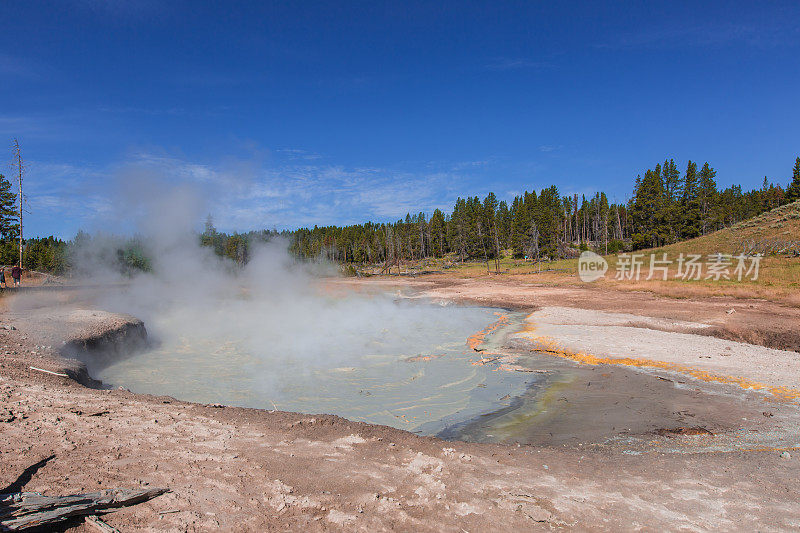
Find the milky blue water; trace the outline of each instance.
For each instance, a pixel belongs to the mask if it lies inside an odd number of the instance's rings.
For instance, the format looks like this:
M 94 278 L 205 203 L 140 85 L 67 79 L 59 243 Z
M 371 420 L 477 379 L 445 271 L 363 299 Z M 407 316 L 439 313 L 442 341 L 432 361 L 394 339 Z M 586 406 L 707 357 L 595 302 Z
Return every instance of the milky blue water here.
M 536 375 L 496 370 L 494 365 L 472 365 L 482 356 L 467 345 L 468 337 L 496 322 L 501 314 L 509 317 L 509 323 L 488 336 L 484 347 L 496 347 L 518 327 L 523 316 L 494 308 L 447 306 L 426 302 L 383 301 L 369 313 L 357 312 L 358 321 L 344 321 L 336 328 L 314 322 L 315 313 L 309 313 L 309 322 L 289 336 L 263 332 L 275 327 L 274 321 L 261 327 L 251 317 L 244 328 L 209 325 L 201 330 L 188 329 L 184 315 L 162 316 L 147 328 L 155 331 L 161 345 L 100 369 L 89 364 L 93 376 L 107 384 L 125 387 L 135 392 L 172 396 L 181 400 L 316 414 L 335 414 L 353 420 L 375 423 L 432 435 L 449 426 L 510 405 L 513 397 L 523 393 Z M 348 301 L 336 303 L 335 313 L 348 314 Z M 172 329 L 179 334 L 165 335 Z

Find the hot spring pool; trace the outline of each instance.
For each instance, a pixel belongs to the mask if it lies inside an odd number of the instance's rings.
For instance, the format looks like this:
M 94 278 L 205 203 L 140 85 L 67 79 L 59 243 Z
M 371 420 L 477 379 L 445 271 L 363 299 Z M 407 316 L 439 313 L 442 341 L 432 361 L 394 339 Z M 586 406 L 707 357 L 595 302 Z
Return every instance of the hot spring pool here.
M 508 335 L 518 330 L 524 315 L 494 308 L 464 307 L 381 297 L 352 300 L 329 299 L 322 309 L 310 310 L 299 324 L 296 311 L 287 311 L 288 321 L 273 310 L 260 318 L 251 314 L 245 319 L 233 309 L 204 313 L 160 312 L 145 321 L 158 347 L 101 368 L 88 362 L 91 374 L 108 385 L 122 386 L 134 392 L 172 396 L 180 400 L 316 414 L 334 414 L 353 420 L 386 425 L 426 435 L 434 435 L 486 413 L 507 407 L 537 379 L 537 374 L 497 371 L 495 365 L 475 365 L 482 355 L 471 348 L 481 338 L 481 348 L 488 350 L 500 346 Z

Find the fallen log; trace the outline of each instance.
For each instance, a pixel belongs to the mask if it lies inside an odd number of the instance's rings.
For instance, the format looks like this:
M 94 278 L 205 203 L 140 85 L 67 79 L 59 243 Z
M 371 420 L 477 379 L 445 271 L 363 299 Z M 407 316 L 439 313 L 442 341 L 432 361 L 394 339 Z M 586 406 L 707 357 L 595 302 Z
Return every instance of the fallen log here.
M 51 525 L 70 518 L 79 516 L 92 515 L 105 510 L 137 504 L 151 499 L 168 491 L 163 487 L 144 490 L 115 489 L 89 493 L 58 497 L 45 496 L 34 492 L 23 492 L 0 495 L 0 531 L 12 531 Z

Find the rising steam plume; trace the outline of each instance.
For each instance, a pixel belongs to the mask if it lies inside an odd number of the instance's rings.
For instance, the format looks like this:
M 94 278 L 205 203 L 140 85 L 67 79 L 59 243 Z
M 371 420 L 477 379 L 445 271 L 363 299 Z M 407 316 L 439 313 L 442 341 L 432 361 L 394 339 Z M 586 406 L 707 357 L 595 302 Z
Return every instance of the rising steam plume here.
M 406 363 L 416 355 L 467 354 L 466 337 L 496 318 L 490 310 L 452 306 L 399 298 L 396 291 L 356 290 L 330 280 L 339 269 L 329 264 L 308 265 L 296 262 L 287 251 L 287 243 L 279 239 L 254 245 L 247 264 L 238 268 L 200 244 L 198 230 L 210 207 L 199 190 L 185 186 L 140 186 L 123 187 L 119 207 L 114 210 L 121 220 L 131 222 L 152 263 L 152 270 L 124 278 L 107 266 L 115 238 L 98 235 L 86 241 L 74 258 L 81 272 L 112 287 L 86 296 L 92 306 L 136 316 L 144 321 L 154 346 L 152 352 L 119 362 L 115 369 L 89 368 L 91 373 L 114 384 L 135 383 L 134 392 L 169 394 L 182 399 L 314 412 L 329 412 L 405 427 L 413 417 L 420 423 L 451 415 L 469 405 L 468 397 L 479 383 L 507 378 L 470 366 L 467 361 L 448 361 L 444 357 L 428 363 Z

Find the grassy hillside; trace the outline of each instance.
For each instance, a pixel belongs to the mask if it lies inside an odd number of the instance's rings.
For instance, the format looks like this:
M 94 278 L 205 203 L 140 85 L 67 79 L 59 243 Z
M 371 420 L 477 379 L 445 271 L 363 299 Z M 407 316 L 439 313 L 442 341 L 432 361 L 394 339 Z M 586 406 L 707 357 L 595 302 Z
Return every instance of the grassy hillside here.
M 641 250 L 635 253 L 644 255 L 640 280 L 615 280 L 618 264 L 618 256 L 606 256 L 610 268 L 604 278 L 593 283 L 598 286 L 623 290 L 644 290 L 674 297 L 729 296 L 748 298 L 763 298 L 800 306 L 800 233 L 800 201 L 775 209 L 730 227 L 701 237 L 655 249 Z M 763 253 L 757 281 L 746 277 L 740 281 L 734 277 L 735 259 L 729 270 L 732 279 L 705 279 L 708 270 L 705 264 L 700 280 L 676 279 L 678 256 L 698 253 L 706 263 L 710 254 L 742 254 Z M 556 285 L 578 285 L 583 283 L 577 278 L 577 259 L 570 259 L 539 265 L 517 260 L 504 259 L 499 266 L 504 276 L 524 277 L 530 281 Z M 668 272 L 668 279 L 663 281 L 663 274 L 646 281 L 649 268 L 650 255 L 655 254 L 660 259 L 665 252 L 673 263 Z M 460 276 L 470 277 L 488 275 L 485 263 L 469 263 L 446 270 Z M 426 268 L 435 269 L 445 267 L 445 261 L 429 262 Z M 490 263 L 492 271 L 495 263 Z
M 674 297 L 707 295 L 712 296 L 720 295 L 750 298 L 763 298 L 800 306 L 800 220 L 800 201 L 775 209 L 725 229 L 697 238 L 652 250 L 642 250 L 648 262 L 651 252 L 660 257 L 667 252 L 667 258 L 676 262 L 680 254 L 700 254 L 705 262 L 713 254 L 750 255 L 760 253 L 764 255 L 760 264 L 758 279 L 754 280 L 746 276 L 740 281 L 734 276 L 735 258 L 729 270 L 733 279 L 706 279 L 706 269 L 701 280 L 674 279 L 678 271 L 676 263 L 669 271 L 668 280 L 630 281 L 604 280 L 604 284 L 615 285 L 619 288 L 638 290 L 649 290 Z M 609 256 L 609 271 L 615 271 L 618 258 Z
M 748 249 L 754 243 L 765 243 L 773 246 L 784 244 L 788 241 L 795 241 L 795 248 L 800 254 L 800 202 L 793 203 L 774 209 L 725 229 L 715 232 L 705 236 L 674 244 L 663 248 L 663 251 L 681 253 L 725 253 L 736 254 L 741 253 L 772 252 L 766 249 L 752 250 Z

